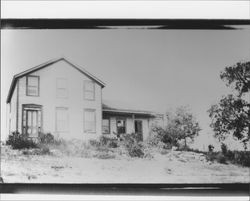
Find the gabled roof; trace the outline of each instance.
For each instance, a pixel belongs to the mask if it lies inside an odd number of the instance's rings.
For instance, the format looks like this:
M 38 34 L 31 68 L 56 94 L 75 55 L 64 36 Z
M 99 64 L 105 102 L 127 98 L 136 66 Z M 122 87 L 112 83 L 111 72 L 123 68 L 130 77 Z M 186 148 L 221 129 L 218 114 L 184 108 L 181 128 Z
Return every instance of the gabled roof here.
M 111 101 L 103 100 L 102 107 L 103 112 L 109 113 L 124 114 L 135 114 L 142 115 L 153 116 L 157 116 L 158 114 L 154 112 L 141 109 L 136 106 L 131 105 L 127 103 L 119 101 Z
M 74 64 L 67 59 L 66 59 L 62 57 L 60 58 L 54 59 L 46 62 L 34 67 L 20 73 L 13 76 L 13 77 L 9 91 L 7 99 L 7 103 L 11 102 L 10 101 L 15 88 L 17 80 L 22 77 L 39 70 L 49 66 L 60 61 L 64 61 L 74 68 L 79 71 L 85 75 L 89 78 L 96 82 L 98 84 L 103 88 L 105 85 L 105 83 L 98 79 L 98 78 L 91 74 L 87 71 L 81 67 L 80 67 L 75 64 Z

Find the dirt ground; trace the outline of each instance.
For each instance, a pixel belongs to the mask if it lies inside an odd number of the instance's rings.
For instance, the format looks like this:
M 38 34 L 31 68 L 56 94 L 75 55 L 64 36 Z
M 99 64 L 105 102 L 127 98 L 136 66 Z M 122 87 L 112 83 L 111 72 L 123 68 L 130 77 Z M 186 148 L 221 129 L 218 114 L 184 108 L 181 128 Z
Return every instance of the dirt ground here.
M 22 155 L 19 151 L 12 150 L 3 147 L 1 151 L 1 176 L 5 183 L 226 183 L 250 183 L 250 172 L 249 168 L 230 164 L 209 163 L 202 154 L 172 151 L 165 154 L 155 153 L 153 158 L 125 158 L 105 159 L 91 158 L 73 157 L 50 155 Z

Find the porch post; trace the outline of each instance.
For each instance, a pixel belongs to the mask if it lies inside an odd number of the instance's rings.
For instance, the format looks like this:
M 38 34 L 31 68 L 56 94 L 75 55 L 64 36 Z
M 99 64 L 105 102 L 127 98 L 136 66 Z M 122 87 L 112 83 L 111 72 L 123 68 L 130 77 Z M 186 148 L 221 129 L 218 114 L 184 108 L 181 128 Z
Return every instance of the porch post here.
M 132 114 L 132 125 L 133 123 L 132 128 L 132 132 L 135 133 L 135 116 L 136 115 Z

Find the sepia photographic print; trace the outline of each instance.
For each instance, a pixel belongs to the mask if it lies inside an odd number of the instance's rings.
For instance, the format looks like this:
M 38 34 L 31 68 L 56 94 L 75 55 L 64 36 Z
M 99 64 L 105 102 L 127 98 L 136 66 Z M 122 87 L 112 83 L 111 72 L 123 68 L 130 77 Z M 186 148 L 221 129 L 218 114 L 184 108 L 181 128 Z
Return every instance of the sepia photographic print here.
M 249 46 L 250 24 L 248 20 L 75 20 L 6 20 L 2 20 L 1 44 L 1 183 L 6 184 L 133 184 L 139 185 L 148 184 L 180 184 L 184 185 L 211 184 L 248 184 L 250 180 L 250 129 L 250 50 Z

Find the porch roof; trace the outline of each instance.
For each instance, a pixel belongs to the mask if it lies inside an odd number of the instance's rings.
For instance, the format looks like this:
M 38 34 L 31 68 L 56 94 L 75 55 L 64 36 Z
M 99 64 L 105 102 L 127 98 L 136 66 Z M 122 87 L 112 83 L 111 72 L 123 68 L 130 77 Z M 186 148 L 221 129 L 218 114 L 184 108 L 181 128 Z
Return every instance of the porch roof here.
M 118 102 L 103 101 L 102 106 L 102 108 L 103 112 L 107 113 L 116 114 L 128 114 L 133 115 L 131 114 L 140 115 L 151 117 L 153 117 L 157 116 L 157 113 L 150 111 L 138 109 L 135 109 L 135 107 L 130 105 L 130 106 L 126 104 Z

